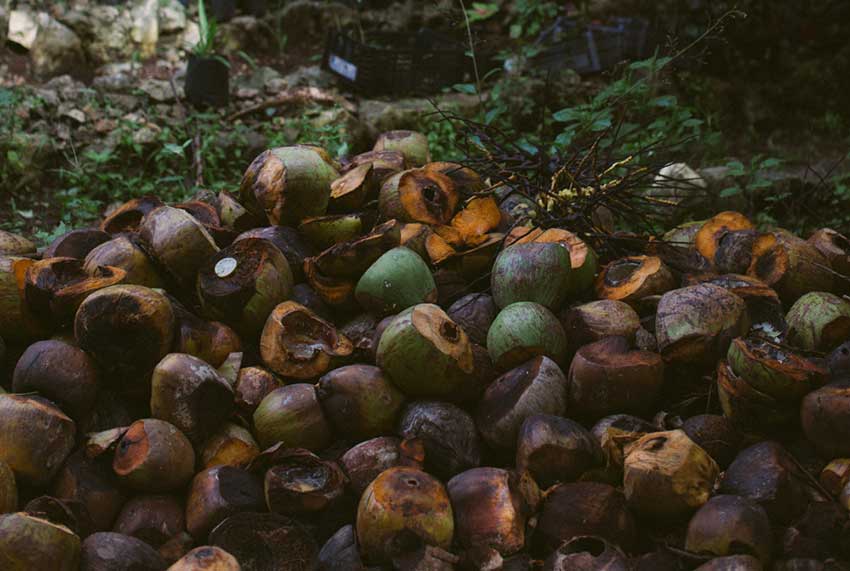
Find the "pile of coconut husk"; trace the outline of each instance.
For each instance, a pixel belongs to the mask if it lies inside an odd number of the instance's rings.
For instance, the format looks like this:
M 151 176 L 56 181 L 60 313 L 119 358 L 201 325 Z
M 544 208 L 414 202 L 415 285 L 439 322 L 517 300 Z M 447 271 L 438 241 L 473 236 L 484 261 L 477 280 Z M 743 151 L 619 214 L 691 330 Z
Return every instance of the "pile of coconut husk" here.
M 782 229 L 760 230 L 742 214 L 729 211 L 661 233 L 618 228 L 618 218 L 659 204 L 636 190 L 653 172 L 628 160 L 595 168 L 573 160 L 538 173 L 550 186 L 534 192 L 522 164 L 463 164 L 431 162 L 426 136 L 406 131 L 383 133 L 370 152 L 336 161 L 321 148 L 306 145 L 269 149 L 248 165 L 238 192 L 199 192 L 193 200 L 168 206 L 154 196 L 138 197 L 106 213 L 98 228 L 73 229 L 40 251 L 24 237 L 0 233 L 0 351 L 4 367 L 0 403 L 0 562 L 9 570 L 505 570 L 834 570 L 848 567 L 850 527 L 850 240 L 827 228 L 804 240 Z

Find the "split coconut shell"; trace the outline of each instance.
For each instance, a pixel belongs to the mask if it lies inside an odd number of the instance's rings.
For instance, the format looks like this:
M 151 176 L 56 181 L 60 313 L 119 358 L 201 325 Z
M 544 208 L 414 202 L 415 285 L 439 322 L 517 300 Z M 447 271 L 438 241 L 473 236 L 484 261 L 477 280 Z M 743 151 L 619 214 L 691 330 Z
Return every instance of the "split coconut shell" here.
M 241 202 L 253 215 L 266 217 L 271 225 L 285 224 L 294 225 L 309 217 L 324 215 L 328 205 L 332 183 L 339 178 L 339 173 L 324 151 L 314 147 L 301 145 L 286 147 L 279 147 L 265 151 L 255 158 L 244 174 L 240 188 Z

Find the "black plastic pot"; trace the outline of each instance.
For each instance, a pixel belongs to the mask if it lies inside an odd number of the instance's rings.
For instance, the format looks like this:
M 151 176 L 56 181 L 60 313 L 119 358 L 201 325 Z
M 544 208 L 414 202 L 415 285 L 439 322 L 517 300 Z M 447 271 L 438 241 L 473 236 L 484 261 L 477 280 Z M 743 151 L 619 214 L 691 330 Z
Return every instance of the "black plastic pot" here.
M 200 57 L 193 54 L 189 58 L 185 81 L 185 91 L 186 99 L 192 104 L 198 107 L 223 107 L 227 105 L 229 100 L 229 68 L 223 59 L 211 57 Z
M 213 18 L 219 23 L 227 21 L 233 18 L 236 12 L 237 0 L 212 0 L 210 4 L 210 12 Z

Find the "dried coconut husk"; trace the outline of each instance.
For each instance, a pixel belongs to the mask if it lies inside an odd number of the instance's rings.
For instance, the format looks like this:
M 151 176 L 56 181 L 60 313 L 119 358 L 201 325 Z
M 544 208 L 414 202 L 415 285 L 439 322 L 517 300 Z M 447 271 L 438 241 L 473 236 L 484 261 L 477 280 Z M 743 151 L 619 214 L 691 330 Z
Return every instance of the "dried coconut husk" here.
M 457 229 L 461 235 L 465 246 L 474 247 L 486 240 L 486 234 L 497 229 L 501 219 L 501 212 L 495 200 L 492 196 L 472 198 L 451 220 L 451 226 Z
M 44 251 L 42 255 L 43 258 L 68 257 L 73 258 L 84 259 L 92 249 L 105 242 L 110 240 L 111 236 L 107 233 L 101 230 L 92 228 L 83 228 L 69 231 L 53 240 Z
M 396 151 L 401 153 L 404 157 L 407 164 L 413 167 L 420 167 L 430 162 L 431 158 L 427 136 L 416 131 L 404 130 L 395 130 L 382 133 L 378 138 L 373 148 L 373 151 Z
M 26 300 L 24 292 L 28 270 L 35 263 L 32 259 L 14 256 L 0 257 L 0 338 L 12 342 L 27 342 L 46 335 L 46 326 L 36 318 Z
M 152 260 L 137 242 L 136 238 L 126 235 L 120 235 L 99 245 L 91 250 L 86 257 L 84 268 L 87 273 L 91 275 L 95 272 L 98 266 L 108 266 L 123 269 L 126 273 L 123 283 L 140 285 L 153 288 L 163 288 L 165 283 L 161 273 Z
M 633 256 L 615 260 L 604 267 L 597 278 L 595 286 L 598 297 L 606 299 L 620 300 L 632 304 L 643 298 L 654 295 L 664 294 L 675 287 L 675 281 L 671 272 L 663 263 L 660 258 L 653 256 Z
M 328 210 L 335 212 L 348 212 L 362 208 L 367 201 L 376 194 L 380 184 L 374 163 L 368 162 L 354 167 L 332 183 Z
M 270 224 L 295 224 L 308 217 L 325 215 L 333 181 L 340 177 L 334 164 L 322 149 L 305 145 L 272 148 L 262 153 L 253 161 L 244 174 L 240 188 L 241 203 L 254 215 L 267 217 Z
M 454 183 L 449 177 L 437 172 L 429 172 L 422 169 L 410 169 L 391 176 L 382 185 L 379 197 L 379 211 L 384 219 L 395 219 L 405 222 L 420 222 L 430 224 L 447 224 L 454 214 L 459 202 L 459 195 Z
M 85 270 L 83 260 L 76 258 L 49 258 L 34 263 L 27 270 L 24 290 L 27 301 L 34 314 L 45 322 L 62 326 L 71 323 L 78 308 L 89 295 L 101 289 L 122 283 L 127 273 L 120 268 L 97 266 L 89 273 Z
M 100 226 L 100 229 L 112 235 L 124 233 L 134 233 L 138 231 L 141 225 L 143 218 L 150 212 L 165 205 L 160 199 L 154 196 L 148 195 L 141 197 L 132 199 L 121 205 L 106 215 Z
M 722 273 L 741 273 L 749 264 L 749 258 L 754 237 L 754 227 L 748 218 L 738 212 L 726 211 L 718 214 L 703 223 L 694 238 L 695 249 L 707 260 Z
M 260 352 L 264 363 L 274 372 L 285 377 L 304 379 L 316 378 L 328 371 L 336 358 L 345 357 L 352 353 L 354 347 L 347 338 L 339 333 L 332 324 L 320 318 L 307 308 L 295 302 L 288 301 L 280 304 L 273 310 L 266 323 L 260 338 Z
M 36 253 L 36 245 L 31 241 L 21 236 L 0 229 L 0 255 L 5 256 L 24 256 Z
M 833 275 L 827 258 L 812 245 L 784 230 L 778 230 L 760 235 L 753 247 L 753 257 L 747 273 L 761 280 L 776 291 L 785 304 L 793 303 L 804 294 L 815 291 L 831 292 L 834 285 Z
M 739 274 L 725 274 L 721 275 L 707 274 L 700 274 L 685 277 L 684 286 L 706 283 L 724 288 L 742 298 L 746 304 L 751 323 L 756 327 L 768 333 L 781 333 L 785 331 L 786 325 L 782 304 L 776 291 L 760 280 L 750 276 Z
M 828 228 L 824 228 L 817 231 L 809 237 L 808 242 L 820 252 L 828 261 L 833 270 L 838 274 L 834 276 L 836 288 L 836 293 L 850 294 L 850 239 L 834 230 Z

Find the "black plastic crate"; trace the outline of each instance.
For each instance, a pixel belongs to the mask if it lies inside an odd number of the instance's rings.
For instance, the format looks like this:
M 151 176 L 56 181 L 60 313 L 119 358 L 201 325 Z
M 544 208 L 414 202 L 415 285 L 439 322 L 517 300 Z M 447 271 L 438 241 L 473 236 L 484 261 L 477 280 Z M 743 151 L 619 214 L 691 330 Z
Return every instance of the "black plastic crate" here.
M 399 94 L 425 94 L 437 91 L 446 86 L 467 81 L 472 69 L 471 59 L 466 55 L 464 44 L 428 29 L 424 29 L 414 34 L 389 33 L 369 34 L 368 43 L 360 42 L 351 31 L 333 32 L 329 35 L 323 60 L 323 67 L 338 76 L 341 82 L 354 91 L 368 95 Z
M 559 20 L 539 41 L 544 44 L 550 43 L 550 46 L 542 50 L 534 60 L 536 65 L 545 69 L 557 69 L 570 68 L 581 74 L 597 73 L 613 67 L 621 61 L 645 58 L 649 51 L 648 33 L 649 25 L 647 21 L 635 18 L 616 18 L 609 24 L 601 24 L 593 23 L 583 27 L 573 20 Z M 566 37 L 558 41 L 550 42 L 553 36 Z

